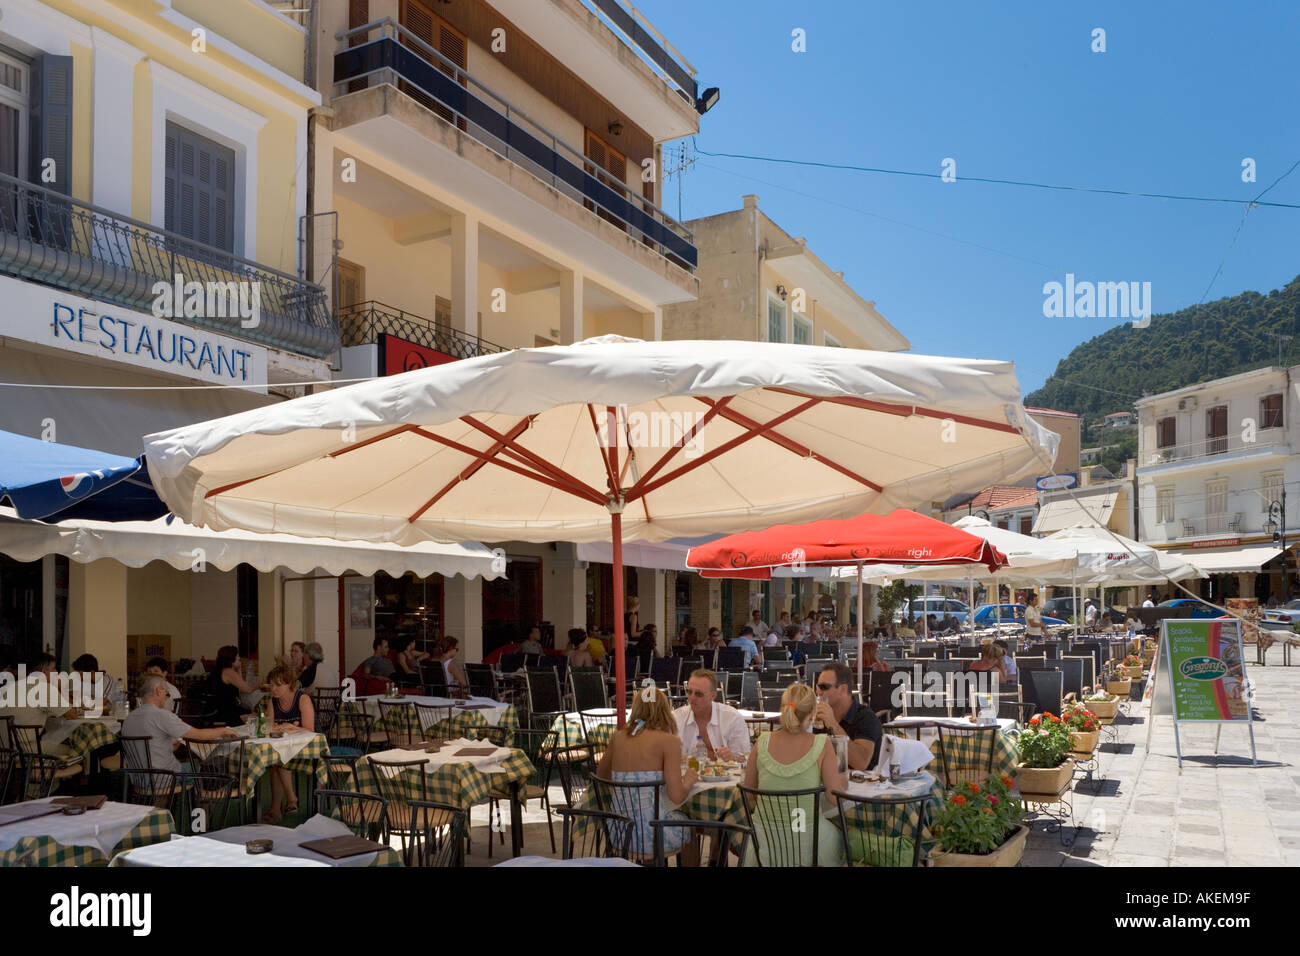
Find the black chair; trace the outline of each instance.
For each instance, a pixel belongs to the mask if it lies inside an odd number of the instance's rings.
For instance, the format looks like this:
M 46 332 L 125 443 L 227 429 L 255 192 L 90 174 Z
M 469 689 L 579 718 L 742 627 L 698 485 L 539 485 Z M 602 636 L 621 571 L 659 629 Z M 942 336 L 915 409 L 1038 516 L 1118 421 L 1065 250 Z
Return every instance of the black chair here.
M 559 682 L 563 686 L 566 682 L 568 671 L 568 658 L 564 656 L 552 655 L 546 655 L 539 664 L 539 668 L 545 668 L 549 667 L 553 669 Z
M 317 790 L 315 794 L 316 813 L 343 822 L 355 836 L 386 843 L 388 839 L 387 805 L 383 798 L 376 795 L 332 788 Z
M 422 739 L 430 738 L 436 735 L 440 726 L 451 719 L 453 712 L 453 705 L 438 705 L 415 701 L 414 703 L 416 719 L 420 728 L 419 732 Z
M 982 786 L 991 774 L 996 752 L 996 746 L 999 728 L 995 726 L 957 729 L 938 725 L 940 763 L 944 777 L 945 786 L 949 789 L 955 789 L 971 781 Z
M 1109 647 L 1098 641 L 1080 641 L 1072 643 L 1070 655 L 1090 655 L 1094 658 L 1093 674 L 1094 680 L 1089 682 L 1089 686 L 1095 686 L 1095 680 L 1103 671 L 1105 661 L 1109 652 Z
M 465 849 L 468 842 L 468 812 L 462 809 L 446 803 L 413 800 L 409 802 L 410 814 L 408 829 L 410 840 L 404 848 L 404 864 L 409 867 L 456 868 L 464 867 Z
M 693 655 L 683 658 L 683 673 L 689 675 L 690 671 L 698 668 L 717 669 L 717 648 L 706 648 L 697 648 Z
M 1081 671 L 1081 680 L 1082 686 L 1088 688 L 1095 687 L 1097 674 L 1094 668 L 1094 658 L 1090 653 L 1077 656 L 1071 655 L 1061 658 L 1063 674 L 1065 670 L 1064 663 L 1070 661 L 1077 661 Z M 1068 683 L 1070 678 L 1067 676 L 1064 689 L 1067 694 L 1072 690 Z M 1080 689 L 1073 691 L 1081 695 Z
M 336 741 L 330 744 L 331 753 L 358 756 L 369 752 L 373 745 L 386 746 L 388 736 L 374 730 L 375 718 L 353 705 L 346 705 L 337 713 L 335 725 Z
M 338 711 L 342 701 L 342 689 L 338 687 L 317 687 L 312 690 L 311 695 L 315 710 L 318 715 L 323 711 Z
M 543 666 L 548 656 L 540 653 L 527 653 L 523 655 L 523 661 L 522 666 L 525 670 L 529 668 L 538 668 Z
M 521 653 L 509 653 L 500 655 L 497 665 L 500 672 L 504 675 L 514 674 L 524 666 L 524 655 Z
M 430 809 L 414 810 L 413 806 L 429 807 L 440 806 L 429 802 L 428 776 L 425 772 L 425 761 L 386 761 L 370 758 L 368 762 L 376 790 L 387 806 L 388 832 L 397 834 L 401 841 L 403 858 L 406 858 L 411 844 L 419 832 L 429 827 L 446 826 L 451 822 L 445 811 Z M 491 856 L 491 838 L 488 843 Z
M 821 648 L 822 656 L 829 656 L 833 659 L 838 659 L 841 654 L 841 646 L 840 642 L 828 641 L 822 643 Z
M 500 699 L 495 672 L 491 665 L 466 663 L 464 669 L 468 685 L 468 691 L 471 697 L 481 697 L 496 700 Z
M 448 698 L 452 697 L 445 670 L 442 662 L 434 660 L 420 660 L 419 665 L 420 682 L 425 696 Z
M 784 687 L 773 687 L 759 685 L 759 692 L 760 705 L 757 709 L 767 712 L 780 711 Z
M 769 647 L 765 647 L 761 648 L 763 664 L 764 667 L 770 666 L 769 663 L 775 661 L 791 661 L 791 651 L 785 648 Z
M 176 775 L 176 787 L 170 808 L 174 821 L 186 836 L 198 836 L 224 828 L 230 821 L 230 802 L 238 784 L 236 778 L 228 773 L 183 772 Z
M 824 787 L 790 791 L 767 791 L 739 785 L 747 823 L 754 836 L 753 862 L 759 866 L 818 866 L 818 839 L 821 816 L 819 803 Z M 804 862 L 806 851 L 811 848 L 811 859 L 808 865 Z M 791 825 L 794 820 L 802 820 L 802 828 Z
M 19 753 L 7 745 L 7 738 L 0 737 L 0 805 L 9 804 L 14 798 L 23 770 Z
M 1023 671 L 1028 669 L 1041 668 L 1047 667 L 1046 658 L 1044 654 L 1029 654 L 1023 655 L 1017 654 L 1013 654 L 1018 670 Z
M 610 707 L 604 673 L 599 668 L 591 667 L 589 668 L 571 668 L 569 675 L 569 682 L 575 710 L 582 711 L 600 709 Z
M 1077 699 L 1082 699 L 1084 686 L 1091 686 L 1091 682 L 1086 679 L 1085 671 L 1089 669 L 1092 662 L 1090 657 L 1062 657 L 1055 661 L 1056 667 L 1062 674 L 1062 696 L 1073 693 Z
M 656 867 L 668 867 L 664 830 L 684 830 L 698 841 L 701 849 L 699 865 L 711 868 L 725 868 L 729 866 L 733 848 L 736 852 L 738 862 L 744 860 L 754 833 L 746 826 L 716 821 L 699 821 L 655 820 L 650 823 L 654 833 L 654 863 Z
M 826 656 L 820 656 L 814 657 L 810 656 L 805 658 L 803 672 L 803 680 L 811 686 L 815 684 L 816 678 L 826 666 L 834 662 L 833 658 Z
M 1031 670 L 1022 674 L 1021 688 L 1022 698 L 1026 703 L 1032 704 L 1034 713 L 1046 711 L 1059 715 L 1063 694 L 1063 673 L 1058 670 Z
M 654 851 L 653 838 L 650 827 L 651 821 L 660 819 L 660 795 L 663 784 L 662 780 L 642 783 L 615 781 L 592 774 L 591 785 L 596 797 L 596 805 L 600 810 L 620 814 L 633 821 L 629 858 L 641 862 L 653 861 Z
M 563 821 L 561 858 L 566 860 L 599 857 L 615 857 L 628 859 L 630 855 L 633 821 L 628 817 L 616 812 L 569 808 L 562 808 L 558 811 Z
M 729 646 L 717 649 L 717 669 L 728 671 L 739 671 L 744 670 L 745 648 Z
M 399 748 L 408 749 L 417 741 L 423 738 L 419 723 L 419 715 L 412 701 L 390 701 L 380 699 L 378 703 L 380 712 L 379 724 L 391 745 Z
M 669 656 L 680 658 L 690 655 L 694 649 L 690 645 L 680 644 L 674 644 L 670 646 Z
M 331 752 L 320 758 L 326 773 L 326 790 L 358 792 L 359 788 L 356 765 L 361 756 L 354 754 L 339 754 Z
M 50 755 L 37 753 L 22 753 L 20 757 L 24 776 L 22 800 L 44 799 L 50 797 L 61 780 L 60 772 L 63 767 L 62 761 L 58 758 Z
M 554 750 L 547 751 L 547 744 L 551 737 L 550 730 L 520 729 L 514 732 L 515 743 L 518 749 L 522 750 L 532 765 L 534 771 L 520 786 L 522 800 L 539 800 L 546 811 L 552 853 L 556 852 L 555 838 L 549 794 L 549 778 L 553 768 Z M 506 786 L 492 787 L 489 794 L 491 818 L 499 820 L 499 801 L 511 799 L 510 788 Z M 503 845 L 504 843 L 504 827 L 496 828 Z
M 186 724 L 196 728 L 203 729 L 211 728 L 217 719 L 218 711 L 210 699 L 205 694 L 183 698 L 177 702 L 176 712 Z
M 1043 651 L 1045 659 L 1051 661 L 1057 660 L 1060 655 L 1060 642 L 1056 640 L 1045 640 L 1039 646 Z
M 840 791 L 833 791 L 837 801 L 839 827 L 843 841 L 846 866 L 920 867 L 921 863 L 922 831 L 928 795 L 893 797 L 856 795 Z
M 244 791 L 247 739 L 241 737 L 225 742 L 188 742 L 192 765 L 197 774 L 217 777 L 229 775 L 235 781 L 234 792 L 237 800 L 241 824 L 247 822 L 249 805 L 254 793 Z
M 10 746 L 17 751 L 25 767 L 36 757 L 48 757 L 49 760 L 41 762 L 40 777 L 43 783 L 45 774 L 52 773 L 54 777 L 51 787 L 65 780 L 78 777 L 85 771 L 79 757 L 54 755 L 46 752 L 43 740 L 44 729 L 42 725 L 26 725 L 10 722 L 9 728 L 10 738 Z
M 793 668 L 786 669 L 765 669 L 760 678 L 760 684 L 767 685 L 777 685 L 784 687 L 798 681 L 799 672 Z
M 892 679 L 892 673 L 883 671 L 870 671 L 863 674 L 868 683 L 868 689 L 867 693 L 869 709 L 875 712 L 886 710 L 890 712 L 891 719 L 902 713 L 901 700 L 895 701 L 895 685 Z
M 760 685 L 759 675 L 752 670 L 742 671 L 739 697 L 735 697 L 729 692 L 728 697 L 737 701 L 741 708 L 754 710 L 761 708 Z
M 566 707 L 556 670 L 552 668 L 530 668 L 525 671 L 528 704 L 531 726 L 540 729 L 547 729 L 556 717 L 566 713 Z

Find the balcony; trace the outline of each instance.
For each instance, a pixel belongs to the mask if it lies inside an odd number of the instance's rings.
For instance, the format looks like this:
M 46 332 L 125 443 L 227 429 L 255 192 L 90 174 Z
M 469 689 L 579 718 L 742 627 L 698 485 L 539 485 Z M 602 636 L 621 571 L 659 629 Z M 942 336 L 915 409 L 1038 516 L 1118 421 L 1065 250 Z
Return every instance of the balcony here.
M 1201 441 L 1180 445 L 1175 445 L 1144 451 L 1146 459 L 1139 464 L 1139 473 L 1147 473 L 1153 470 L 1169 471 L 1179 464 L 1193 466 L 1209 463 L 1220 465 L 1232 460 L 1253 461 L 1263 457 L 1290 455 L 1289 446 L 1284 438 L 1284 429 L 1276 428 L 1258 432 L 1256 441 L 1244 441 L 1241 431 L 1234 431 L 1228 435 L 1212 437 Z
M 295 277 L 172 233 L 6 175 L 0 175 L 0 273 L 80 294 L 128 308 L 151 312 L 158 296 L 154 289 L 156 283 L 200 282 L 207 290 L 218 286 L 239 302 L 239 289 L 251 287 L 258 296 L 257 321 L 246 329 L 240 315 L 175 315 L 176 320 L 251 342 L 318 358 L 329 356 L 339 347 L 338 327 L 330 316 L 325 289 Z
M 471 358 L 475 356 L 509 351 L 503 347 L 456 329 L 440 325 L 429 319 L 373 300 L 355 304 L 338 310 L 344 347 L 377 344 L 381 335 L 392 335 L 455 359 Z
M 1204 535 L 1234 534 L 1241 533 L 1242 513 L 1219 513 L 1199 516 L 1194 518 L 1185 518 L 1181 519 L 1183 537 L 1193 538 Z
M 640 248 L 691 274 L 699 258 L 691 232 L 661 209 L 589 161 L 584 154 L 507 101 L 393 20 L 387 18 L 338 35 L 341 46 L 334 59 L 336 130 L 371 119 L 367 112 L 394 110 L 379 100 L 363 109 L 348 102 L 389 89 L 399 91 L 438 123 L 442 133 L 453 131 L 483 147 L 574 203 L 589 230 L 612 227 L 627 236 L 619 238 L 625 253 L 635 258 Z M 695 281 L 680 273 L 669 279 L 678 289 L 662 301 L 687 299 L 675 292 Z M 468 158 L 458 143 L 442 142 L 463 158 Z M 498 206 L 519 216 L 517 196 L 512 205 Z M 492 201 L 502 204 L 498 177 Z M 418 169 L 431 165 L 426 149 Z M 373 146 L 380 150 L 390 145 L 380 137 Z M 439 169 L 450 177 L 450 169 Z

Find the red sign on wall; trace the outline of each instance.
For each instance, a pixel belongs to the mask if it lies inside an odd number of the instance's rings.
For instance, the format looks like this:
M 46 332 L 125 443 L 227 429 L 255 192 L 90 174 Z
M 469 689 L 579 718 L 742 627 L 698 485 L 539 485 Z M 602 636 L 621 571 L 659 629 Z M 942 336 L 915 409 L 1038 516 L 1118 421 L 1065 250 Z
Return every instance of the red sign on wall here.
M 409 341 L 390 334 L 380 334 L 378 338 L 379 358 L 378 364 L 381 375 L 392 375 L 456 361 L 456 357 Z

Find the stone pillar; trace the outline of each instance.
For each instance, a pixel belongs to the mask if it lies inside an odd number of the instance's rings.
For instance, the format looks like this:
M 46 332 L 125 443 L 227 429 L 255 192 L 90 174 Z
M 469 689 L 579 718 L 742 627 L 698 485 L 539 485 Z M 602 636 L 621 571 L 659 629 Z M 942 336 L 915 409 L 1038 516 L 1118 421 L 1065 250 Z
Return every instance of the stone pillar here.
M 642 323 L 641 337 L 647 341 L 657 341 L 662 339 L 662 309 L 656 308 L 649 312 L 641 313 Z
M 69 662 L 86 652 L 96 656 L 101 669 L 115 678 L 127 678 L 127 567 L 107 557 L 88 564 L 70 562 L 68 608 Z
M 653 569 L 637 568 L 637 584 L 640 607 L 639 622 L 642 627 L 652 623 L 656 625 L 661 639 L 670 625 L 671 619 L 665 616 L 667 612 L 670 593 L 666 585 L 667 577 L 674 573 Z
M 584 278 L 581 272 L 565 270 L 560 272 L 560 320 L 561 344 L 570 344 L 583 340 Z
M 483 655 L 483 638 L 482 579 L 477 577 L 467 581 L 462 575 L 444 577 L 444 612 L 445 624 L 444 633 L 458 638 L 461 651 L 461 660 L 467 662 L 481 662 Z
M 547 601 L 545 606 L 548 617 L 556 628 L 556 648 L 562 649 L 567 647 L 567 631 L 571 628 L 581 628 L 585 630 L 587 625 L 586 617 L 587 563 L 577 559 L 577 545 L 566 542 L 556 542 L 556 556 L 548 561 L 552 576 L 552 592 L 556 601 Z
M 453 327 L 474 336 L 478 335 L 479 224 L 477 219 L 464 214 L 455 214 L 451 217 L 452 235 L 451 277 L 452 289 L 452 321 Z

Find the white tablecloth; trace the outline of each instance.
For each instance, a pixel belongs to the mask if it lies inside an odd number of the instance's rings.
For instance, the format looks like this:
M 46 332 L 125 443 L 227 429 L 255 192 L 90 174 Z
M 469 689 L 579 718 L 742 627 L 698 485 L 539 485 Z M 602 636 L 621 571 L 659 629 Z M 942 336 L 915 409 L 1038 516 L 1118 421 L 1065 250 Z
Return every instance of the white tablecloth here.
M 298 733 L 288 734 L 278 738 L 269 737 L 261 738 L 255 737 L 255 724 L 246 724 L 237 728 L 230 728 L 232 732 L 238 736 L 256 741 L 257 743 L 271 746 L 282 762 L 286 763 L 298 755 L 318 734 L 306 731 Z M 231 743 L 217 744 L 215 749 L 221 752 L 233 751 L 235 745 Z
M 106 859 L 114 848 L 154 808 L 107 801 L 100 809 L 73 816 L 53 814 L 0 826 L 0 850 L 10 850 L 23 837 L 49 837 L 62 846 L 85 846 L 97 848 Z M 29 801 L 29 803 L 48 803 L 51 798 Z
M 577 858 L 566 860 L 561 860 L 538 856 L 523 856 L 504 861 L 495 867 L 621 867 L 638 867 L 638 864 L 625 859 L 616 857 L 610 858 Z
M 887 780 L 879 782 L 859 782 L 851 779 L 846 791 L 856 796 L 882 797 L 917 796 L 928 794 L 935 784 L 935 777 L 927 771 L 921 771 L 914 777 L 901 779 L 898 785 L 893 785 Z
M 175 837 L 169 842 L 159 843 L 118 854 L 111 862 L 115 866 L 152 867 L 323 867 L 329 865 L 322 856 L 319 861 L 279 855 L 274 852 L 262 854 L 248 854 L 242 844 L 236 845 L 203 836 L 193 837 Z
M 471 763 L 480 773 L 487 774 L 504 772 L 500 762 L 512 754 L 510 748 L 492 747 L 493 754 L 483 756 L 454 756 L 462 748 L 484 749 L 490 746 L 482 741 L 473 741 L 462 738 L 445 742 L 437 753 L 428 753 L 416 750 L 393 749 L 376 753 L 371 755 L 372 760 L 390 763 L 421 760 L 425 762 L 425 772 L 433 772 L 445 765 L 455 763 Z
M 290 857 L 320 862 L 337 867 L 368 867 L 375 861 L 378 853 L 368 853 L 342 859 L 335 860 L 309 849 L 302 849 L 300 843 L 326 838 L 351 835 L 351 831 L 343 822 L 320 815 L 316 815 L 296 828 L 288 828 L 258 824 L 233 827 L 217 831 L 207 835 L 209 839 L 242 847 L 249 840 L 268 839 L 273 841 L 273 854 L 278 857 Z
M 356 698 L 366 713 L 378 720 L 381 716 L 379 704 L 380 700 L 390 703 L 420 703 L 427 706 L 450 707 L 456 713 L 467 712 L 466 708 L 450 698 L 419 696 L 405 696 L 401 698 L 388 698 L 381 695 L 373 695 Z M 495 727 L 499 726 L 503 715 L 510 705 L 486 697 L 469 697 L 468 703 L 474 705 L 488 705 L 484 707 L 468 708 L 482 715 L 489 726 Z M 429 725 L 422 725 L 422 729 L 427 730 Z

